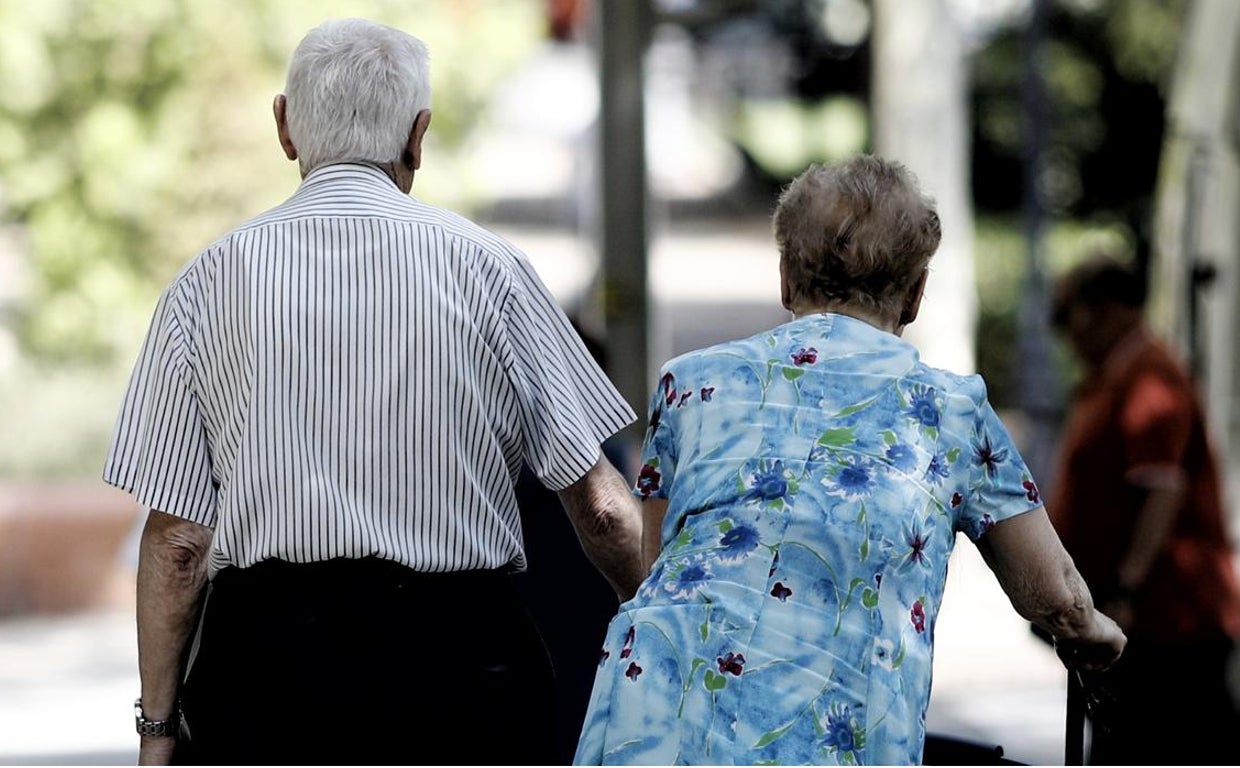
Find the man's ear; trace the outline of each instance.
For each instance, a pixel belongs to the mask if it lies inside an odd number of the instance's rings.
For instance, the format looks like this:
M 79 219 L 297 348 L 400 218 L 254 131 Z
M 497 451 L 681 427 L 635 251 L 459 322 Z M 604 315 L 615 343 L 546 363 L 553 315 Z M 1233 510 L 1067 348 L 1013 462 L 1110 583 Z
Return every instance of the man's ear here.
M 279 142 L 289 160 L 298 160 L 298 152 L 289 136 L 286 111 L 287 107 L 287 102 L 284 94 L 277 94 L 273 102 L 273 112 L 276 123 Z
M 428 108 L 418 113 L 412 126 L 407 145 L 402 159 L 408 169 L 413 171 L 420 169 L 422 158 L 422 147 L 423 139 L 429 127 L 431 119 L 431 112 Z
M 929 273 L 928 267 L 922 273 L 906 298 L 906 302 L 899 319 L 899 326 L 905 326 L 910 324 L 917 318 L 928 279 Z

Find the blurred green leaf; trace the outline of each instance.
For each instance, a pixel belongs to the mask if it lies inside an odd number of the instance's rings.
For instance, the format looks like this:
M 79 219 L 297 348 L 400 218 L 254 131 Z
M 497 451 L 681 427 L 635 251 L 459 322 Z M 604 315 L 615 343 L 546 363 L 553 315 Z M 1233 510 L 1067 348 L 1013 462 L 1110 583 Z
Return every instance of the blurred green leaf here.
M 281 90 L 288 58 L 302 35 L 328 17 L 364 16 L 424 38 L 431 50 L 434 120 L 416 187 L 418 198 L 468 210 L 467 188 L 453 182 L 463 164 L 458 154 L 495 86 L 535 49 L 543 37 L 543 4 L 537 0 L 300 0 L 253 0 L 243 3 L 207 0 L 0 0 L 0 231 L 19 268 L 22 290 L 0 307 L 0 342 L 15 338 L 21 363 L 0 369 L 0 401 L 7 427 L 39 438 L 0 444 L 0 477 L 95 475 L 115 414 L 121 385 L 142 339 L 159 290 L 195 254 L 226 231 L 290 195 L 299 183 L 297 166 L 285 160 L 275 139 L 270 109 L 272 96 Z M 68 395 L 77 388 L 97 390 L 98 397 Z M 55 430 L 37 429 L 36 423 L 60 425 Z M 61 414 L 61 397 L 71 401 Z

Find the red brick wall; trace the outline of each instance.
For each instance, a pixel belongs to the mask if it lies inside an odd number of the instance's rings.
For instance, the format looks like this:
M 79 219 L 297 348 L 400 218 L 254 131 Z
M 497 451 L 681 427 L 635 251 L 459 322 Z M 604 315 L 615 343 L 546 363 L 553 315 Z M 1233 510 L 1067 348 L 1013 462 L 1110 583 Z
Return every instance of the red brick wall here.
M 132 555 L 122 551 L 129 533 L 138 520 L 139 508 L 127 494 L 101 484 L 76 486 L 0 486 L 0 616 L 73 612 L 99 608 L 123 598 L 118 594 L 127 582 L 132 583 Z

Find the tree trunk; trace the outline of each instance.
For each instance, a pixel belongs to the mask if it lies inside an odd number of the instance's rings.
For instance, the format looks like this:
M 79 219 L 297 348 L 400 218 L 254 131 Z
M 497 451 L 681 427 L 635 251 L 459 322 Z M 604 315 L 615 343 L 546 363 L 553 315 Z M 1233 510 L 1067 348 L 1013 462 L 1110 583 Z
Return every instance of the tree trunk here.
M 906 338 L 918 347 L 925 363 L 964 374 L 975 370 L 974 337 L 977 308 L 973 263 L 973 226 L 969 180 L 966 62 L 960 24 L 948 0 L 874 0 L 872 115 L 874 126 L 874 150 L 879 156 L 900 161 L 916 174 L 924 191 L 936 199 L 943 232 L 941 247 L 931 263 L 931 274 L 920 316 L 906 331 Z

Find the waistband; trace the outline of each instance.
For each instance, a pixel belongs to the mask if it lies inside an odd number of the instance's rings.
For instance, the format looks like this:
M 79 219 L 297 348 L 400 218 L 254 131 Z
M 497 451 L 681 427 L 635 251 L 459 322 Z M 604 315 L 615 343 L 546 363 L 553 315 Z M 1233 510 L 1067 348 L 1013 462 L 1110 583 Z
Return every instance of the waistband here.
M 341 558 L 309 563 L 298 563 L 275 559 L 266 560 L 245 568 L 230 566 L 220 570 L 211 581 L 212 589 L 229 591 L 236 588 L 311 591 L 325 590 L 332 591 L 360 588 L 369 590 L 389 588 L 400 590 L 406 588 L 420 592 L 433 592 L 438 589 L 453 590 L 486 590 L 511 584 L 510 574 L 503 570 L 469 570 L 445 572 L 419 572 L 397 562 L 375 557 L 361 558 Z

